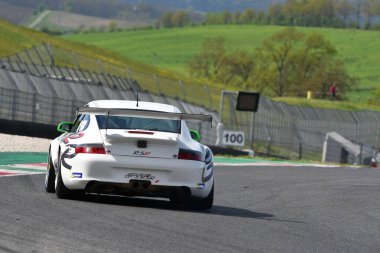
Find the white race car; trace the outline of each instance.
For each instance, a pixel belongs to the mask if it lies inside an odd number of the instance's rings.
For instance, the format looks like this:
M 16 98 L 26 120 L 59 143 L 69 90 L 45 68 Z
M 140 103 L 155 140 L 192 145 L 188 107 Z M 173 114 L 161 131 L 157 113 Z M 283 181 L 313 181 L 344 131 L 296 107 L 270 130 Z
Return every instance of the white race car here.
M 64 122 L 58 125 L 57 130 L 65 133 L 50 142 L 47 171 L 45 179 L 45 188 L 47 192 L 55 192 L 58 198 L 71 198 L 79 194 L 88 193 L 169 198 L 178 207 L 202 210 L 209 209 L 213 206 L 214 189 L 213 166 L 213 156 L 210 148 L 198 142 L 200 137 L 197 132 L 189 129 L 185 120 L 212 121 L 211 115 L 181 113 L 179 109 L 173 106 L 157 103 L 116 100 L 101 100 L 88 103 L 85 107 L 79 108 L 74 122 Z

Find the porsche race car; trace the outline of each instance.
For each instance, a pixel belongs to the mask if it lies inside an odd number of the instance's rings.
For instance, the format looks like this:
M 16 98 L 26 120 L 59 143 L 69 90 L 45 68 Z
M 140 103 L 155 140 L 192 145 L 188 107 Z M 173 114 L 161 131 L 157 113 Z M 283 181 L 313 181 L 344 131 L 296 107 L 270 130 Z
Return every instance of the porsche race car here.
M 197 131 L 189 130 L 186 120 L 197 120 L 211 123 L 212 119 L 211 115 L 181 113 L 179 109 L 171 105 L 157 103 L 117 100 L 101 100 L 89 102 L 84 108 L 78 108 L 74 122 L 64 122 L 58 125 L 57 130 L 64 133 L 50 142 L 48 164 L 45 180 L 45 188 L 47 192 L 56 193 L 58 198 L 72 198 L 80 194 L 103 194 L 168 198 L 174 204 L 179 207 L 203 210 L 212 208 L 214 194 L 213 155 L 210 148 L 198 142 L 200 137 Z

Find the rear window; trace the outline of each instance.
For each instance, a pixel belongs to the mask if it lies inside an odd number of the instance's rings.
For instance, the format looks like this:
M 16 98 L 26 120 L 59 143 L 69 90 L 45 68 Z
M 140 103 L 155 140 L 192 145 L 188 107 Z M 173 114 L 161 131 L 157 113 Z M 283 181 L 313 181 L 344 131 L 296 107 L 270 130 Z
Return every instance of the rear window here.
M 124 116 L 108 116 L 108 123 L 107 120 L 107 116 L 103 115 L 96 115 L 97 122 L 100 129 L 134 129 L 156 131 L 178 133 L 180 133 L 180 120 L 159 119 L 147 118 L 132 117 Z

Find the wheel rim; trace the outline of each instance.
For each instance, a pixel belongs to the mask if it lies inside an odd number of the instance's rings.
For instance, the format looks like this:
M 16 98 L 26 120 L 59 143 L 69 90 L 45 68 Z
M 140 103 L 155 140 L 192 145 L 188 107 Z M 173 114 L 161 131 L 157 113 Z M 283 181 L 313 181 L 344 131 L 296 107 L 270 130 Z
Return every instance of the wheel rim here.
M 45 180 L 45 187 L 47 187 L 49 175 L 49 168 L 47 172 L 46 171 Z
M 57 189 L 58 181 L 58 175 L 56 175 L 55 180 L 55 191 Z M 57 172 L 57 174 L 58 174 L 58 173 Z

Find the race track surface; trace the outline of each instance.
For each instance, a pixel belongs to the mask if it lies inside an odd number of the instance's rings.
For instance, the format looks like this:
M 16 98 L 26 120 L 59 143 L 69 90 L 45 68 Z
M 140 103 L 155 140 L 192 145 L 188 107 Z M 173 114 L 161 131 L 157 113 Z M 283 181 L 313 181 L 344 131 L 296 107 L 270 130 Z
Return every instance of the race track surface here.
M 216 166 L 215 171 L 215 207 L 207 212 L 183 211 L 172 209 L 168 202 L 161 200 L 110 197 L 88 196 L 80 200 L 59 200 L 52 194 L 46 193 L 43 188 L 44 175 L 31 175 L 8 177 L 0 177 L 0 252 L 380 252 L 380 170 L 372 169 L 341 168 L 291 167 L 246 167 Z

